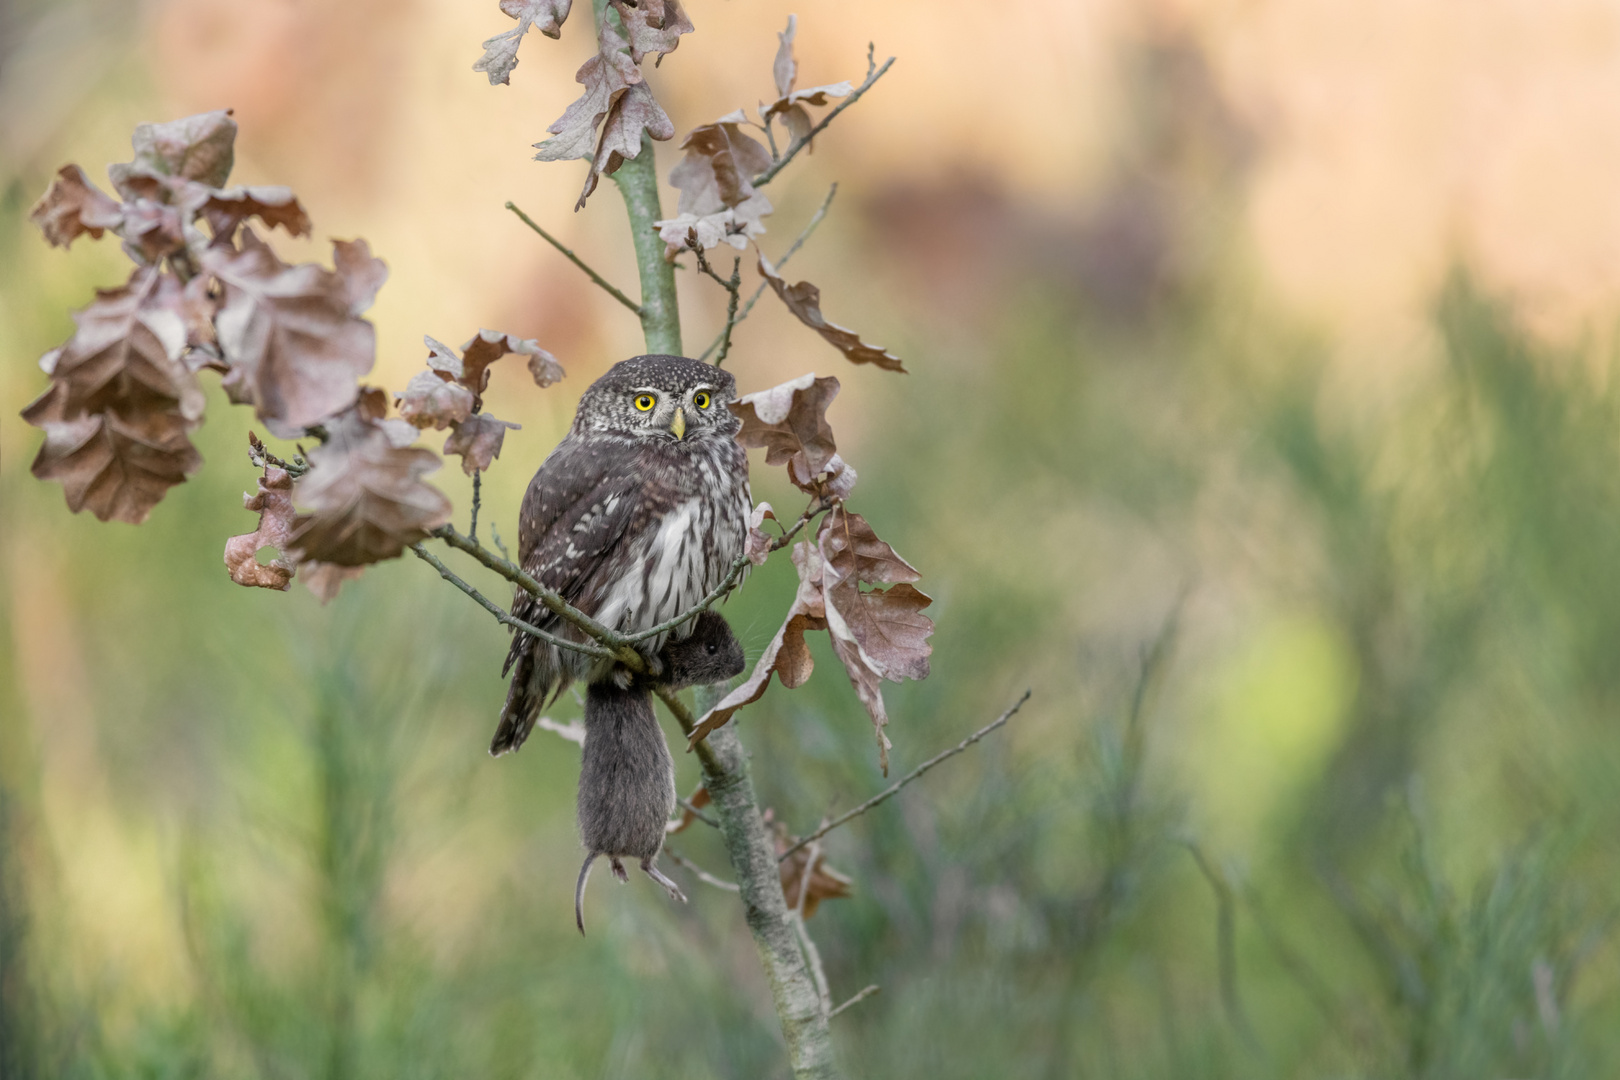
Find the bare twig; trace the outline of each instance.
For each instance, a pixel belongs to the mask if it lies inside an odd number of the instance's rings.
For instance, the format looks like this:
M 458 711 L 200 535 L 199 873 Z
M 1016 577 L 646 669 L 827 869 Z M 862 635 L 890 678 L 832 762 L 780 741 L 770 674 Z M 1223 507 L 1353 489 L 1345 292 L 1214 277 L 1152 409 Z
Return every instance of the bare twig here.
M 580 259 L 572 250 L 565 246 L 527 215 L 512 202 L 508 201 L 505 206 L 585 273 L 590 279 L 640 318 L 644 315 L 642 307 L 605 279 Z
M 792 917 L 797 935 L 818 994 L 823 1015 L 829 1015 L 831 1010 L 830 993 L 819 951 L 808 931 L 805 920 L 805 907 L 814 870 L 821 856 L 821 848 L 818 841 L 810 845 L 809 857 L 804 865 L 800 878 L 798 895 Z
M 495 522 L 492 519 L 489 523 L 489 527 L 493 544 L 500 553 L 503 559 L 511 561 L 510 555 L 498 532 Z
M 829 1020 L 869 997 L 879 993 L 881 988 L 876 984 L 870 984 L 828 1013 Z
M 289 474 L 295 480 L 308 471 L 310 465 L 300 452 L 291 462 L 274 455 L 251 430 L 248 434 L 250 463 L 259 468 L 269 466 L 281 469 Z
M 740 287 L 740 256 L 734 258 L 734 267 L 727 286 L 729 297 L 726 321 L 722 334 L 722 343 L 713 365 L 721 368 L 731 348 L 732 332 L 737 322 Z
M 778 856 L 779 863 L 807 845 L 817 841 L 826 834 L 852 819 L 865 813 L 890 798 L 936 765 L 961 752 L 1007 722 L 1031 696 L 1031 690 L 1026 689 L 1019 699 L 996 719 L 966 738 L 957 745 L 938 754 L 923 763 L 888 788 L 849 811 L 833 819 L 808 836 L 796 842 Z
M 613 652 L 597 644 L 568 641 L 540 629 L 514 616 L 482 595 L 478 590 L 460 578 L 419 542 L 410 545 L 412 552 L 436 569 L 440 575 L 486 609 L 501 623 L 519 630 L 549 644 L 594 656 L 605 658 L 615 656 Z
M 481 503 L 481 470 L 475 470 L 473 476 L 473 483 L 470 521 L 468 537 L 472 542 L 477 543 L 477 532 L 478 516 Z
M 1200 872 L 1212 888 L 1217 902 L 1217 956 L 1220 997 L 1229 1022 L 1250 1049 L 1259 1051 L 1260 1045 L 1242 1005 L 1237 986 L 1237 969 L 1235 935 L 1235 905 L 1232 887 L 1209 861 L 1199 845 L 1189 837 L 1181 841 L 1193 858 Z
M 825 217 L 839 186 L 834 182 L 821 205 L 784 255 L 775 264 L 778 269 L 784 267 Z M 731 324 L 733 327 L 746 319 L 768 286 L 763 280 Z M 697 359 L 704 360 L 722 344 L 726 332 L 722 331 Z
M 677 803 L 685 812 L 689 813 L 697 820 L 713 828 L 719 828 L 719 823 L 711 817 L 707 815 L 689 800 L 684 798 L 678 798 Z
M 555 591 L 545 587 L 521 568 L 493 554 L 447 524 L 430 534 L 443 540 L 452 547 L 471 555 L 483 565 L 522 588 L 554 613 L 605 646 L 606 650 L 599 655 L 615 657 L 636 672 L 645 671 L 646 661 L 617 633 L 571 605 Z M 576 651 L 589 652 L 589 649 L 579 649 L 577 643 L 566 643 Z M 547 635 L 547 639 L 556 644 L 563 640 Z
M 867 79 L 857 88 L 845 100 L 832 110 L 802 138 L 795 140 L 785 153 L 771 167 L 751 180 L 754 187 L 761 187 L 777 175 L 794 157 L 832 122 L 839 114 L 859 100 L 891 67 L 895 60 L 891 55 L 880 67 L 874 68 L 873 47 L 869 45 L 869 67 Z
M 732 882 L 728 882 L 709 873 L 683 857 L 671 848 L 665 847 L 663 852 L 668 855 L 673 862 L 689 871 L 701 882 L 722 890 L 735 894 L 740 892 L 740 886 Z

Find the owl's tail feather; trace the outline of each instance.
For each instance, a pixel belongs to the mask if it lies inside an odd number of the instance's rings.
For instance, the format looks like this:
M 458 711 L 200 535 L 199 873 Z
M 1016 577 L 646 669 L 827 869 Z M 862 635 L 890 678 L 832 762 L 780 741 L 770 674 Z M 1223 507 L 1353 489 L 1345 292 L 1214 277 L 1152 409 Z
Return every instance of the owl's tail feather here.
M 528 737 L 536 723 L 545 695 L 545 688 L 535 685 L 537 672 L 535 650 L 529 649 L 516 654 L 516 663 L 508 693 L 489 751 L 494 758 L 517 750 Z

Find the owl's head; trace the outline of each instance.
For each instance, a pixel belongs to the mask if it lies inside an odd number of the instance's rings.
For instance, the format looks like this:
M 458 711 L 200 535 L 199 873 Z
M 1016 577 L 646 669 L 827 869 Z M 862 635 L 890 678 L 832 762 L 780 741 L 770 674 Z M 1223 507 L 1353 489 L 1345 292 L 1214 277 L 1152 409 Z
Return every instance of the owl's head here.
M 576 431 L 613 432 L 631 436 L 685 442 L 733 438 L 740 428 L 740 421 L 725 405 L 735 399 L 735 380 L 730 373 L 698 360 L 670 355 L 642 355 L 615 364 L 586 390 L 580 401 L 574 425 Z

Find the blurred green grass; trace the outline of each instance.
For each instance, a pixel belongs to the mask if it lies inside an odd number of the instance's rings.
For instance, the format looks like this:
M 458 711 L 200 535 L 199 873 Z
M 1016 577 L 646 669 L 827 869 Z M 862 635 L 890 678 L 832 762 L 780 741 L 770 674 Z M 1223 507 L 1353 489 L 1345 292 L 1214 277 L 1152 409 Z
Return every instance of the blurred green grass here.
M 1032 268 L 1002 280 L 980 321 L 963 326 L 922 305 L 893 316 L 911 377 L 838 371 L 862 414 L 855 507 L 924 573 L 938 626 L 931 679 L 888 689 L 896 774 L 980 726 L 1030 684 L 1036 696 L 1010 726 L 829 840 L 830 859 L 857 884 L 812 921 L 837 999 L 873 981 L 884 989 L 834 1022 L 849 1073 L 885 1077 L 1431 1077 L 1620 1076 L 1620 953 L 1613 933 L 1620 865 L 1617 371 L 1612 355 L 1542 346 L 1459 268 L 1435 302 L 1429 350 L 1395 394 L 1352 394 L 1327 342 L 1266 305 L 1218 238 L 1213 251 L 1122 316 L 1089 304 L 1073 279 Z M 299 586 L 285 596 L 235 588 L 219 561 L 224 537 L 248 530 L 245 415 L 214 395 L 199 442 L 209 464 L 137 529 L 67 515 L 58 489 L 27 476 L 34 439 L 14 416 L 42 381 L 30 361 L 68 333 L 67 311 L 118 274 L 105 246 L 46 261 L 15 186 L 0 221 L 4 290 L 4 679 L 0 681 L 0 1054 L 9 1077 L 756 1077 L 785 1075 L 774 1012 L 733 897 L 691 883 L 685 909 L 645 886 L 592 889 L 592 935 L 581 942 L 568 919 L 577 751 L 541 733 L 515 758 L 487 759 L 505 637 L 485 615 L 414 563 L 377 566 L 323 609 Z M 870 726 L 827 648 L 816 641 L 817 676 L 797 693 L 776 688 L 739 718 L 762 801 L 799 831 L 881 787 Z M 785 560 L 760 571 L 725 613 L 756 657 L 793 593 Z M 506 525 L 531 462 L 499 463 L 486 513 Z M 722 847 L 696 828 L 673 846 L 724 877 Z M 756 463 L 756 496 L 796 508 L 788 489 Z M 439 474 L 463 505 L 462 478 Z

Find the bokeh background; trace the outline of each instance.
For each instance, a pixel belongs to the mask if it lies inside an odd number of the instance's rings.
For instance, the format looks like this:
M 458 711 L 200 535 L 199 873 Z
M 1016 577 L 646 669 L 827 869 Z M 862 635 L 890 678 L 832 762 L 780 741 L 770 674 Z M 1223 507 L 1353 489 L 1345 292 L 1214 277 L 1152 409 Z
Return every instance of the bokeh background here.
M 1620 1075 L 1620 400 L 1613 332 L 1620 298 L 1620 8 L 1597 0 L 1083 0 L 981 4 L 691 0 L 696 29 L 650 78 L 680 132 L 768 95 L 776 32 L 796 10 L 803 84 L 861 78 L 869 39 L 895 69 L 774 185 L 765 250 L 778 255 L 837 180 L 832 213 L 791 269 L 822 286 L 827 313 L 905 357 L 909 376 L 854 368 L 766 299 L 739 331 L 730 365 L 747 391 L 814 369 L 844 382 L 830 418 L 861 479 L 853 504 L 922 571 L 938 625 L 932 678 L 888 693 L 898 771 L 957 741 L 1030 686 L 1035 696 L 1009 727 L 829 840 L 855 891 L 811 919 L 837 1000 L 872 982 L 884 989 L 833 1023 L 848 1072 L 869 1077 L 1599 1077 Z M 541 732 L 514 758 L 487 758 L 506 635 L 414 561 L 376 566 L 332 602 L 235 587 L 220 562 L 225 537 L 251 530 L 245 413 L 212 389 L 201 471 L 136 528 L 75 516 L 27 468 L 40 438 L 16 414 L 45 385 L 34 361 L 71 332 L 69 312 L 127 273 L 111 239 L 49 250 L 24 216 L 58 164 L 124 161 L 133 124 L 231 106 L 240 124 L 237 180 L 292 185 L 317 221 L 316 242 L 272 241 L 285 258 L 325 258 L 325 238 L 365 236 L 392 271 L 376 307 L 379 382 L 399 389 L 422 360 L 421 334 L 458 343 L 482 325 L 540 339 L 570 370 L 549 392 L 497 371 L 497 414 L 522 422 L 485 484 L 486 518 L 510 537 L 520 492 L 594 375 L 641 347 L 635 322 L 502 208 L 511 198 L 633 293 L 624 211 L 611 184 L 573 214 L 582 166 L 529 160 L 592 47 L 584 4 L 555 43 L 531 34 L 509 88 L 471 71 L 481 39 L 511 26 L 492 0 L 12 0 L 0 9 L 0 1010 L 0 1058 L 8 1077 L 783 1077 L 777 1021 L 734 898 L 691 881 L 684 909 L 644 884 L 593 887 L 591 937 L 570 926 L 575 748 Z M 771 693 L 739 719 L 762 801 L 797 832 L 881 787 L 868 721 L 826 651 L 808 687 Z M 755 656 L 793 594 L 786 562 L 758 573 L 726 612 Z M 724 318 L 720 290 L 681 274 L 687 350 L 701 350 Z M 672 846 L 725 877 L 720 844 L 694 829 Z M 791 493 L 756 460 L 756 495 L 795 507 Z M 452 466 L 437 479 L 464 508 L 469 486 Z

